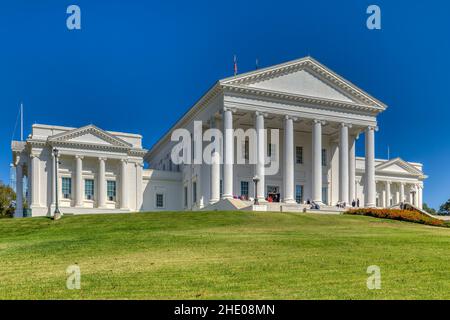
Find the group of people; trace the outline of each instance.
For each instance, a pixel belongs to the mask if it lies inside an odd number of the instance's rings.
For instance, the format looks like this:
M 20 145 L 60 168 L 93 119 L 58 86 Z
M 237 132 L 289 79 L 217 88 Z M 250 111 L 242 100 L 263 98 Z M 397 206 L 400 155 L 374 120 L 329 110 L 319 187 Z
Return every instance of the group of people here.
M 355 202 L 354 198 L 351 203 L 351 205 L 353 208 L 361 206 L 360 205 L 360 200 L 358 199 L 357 198 Z M 345 202 L 338 202 L 336 206 L 340 208 L 345 208 L 347 207 L 347 203 Z

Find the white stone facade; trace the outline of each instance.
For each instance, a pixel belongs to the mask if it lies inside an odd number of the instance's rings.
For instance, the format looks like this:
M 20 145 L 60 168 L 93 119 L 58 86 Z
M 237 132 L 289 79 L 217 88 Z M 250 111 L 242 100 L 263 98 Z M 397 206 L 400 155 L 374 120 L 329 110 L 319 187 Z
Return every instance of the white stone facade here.
M 256 196 L 262 204 L 267 200 L 269 193 L 285 204 L 301 203 L 310 200 L 325 206 L 334 206 L 339 202 L 349 205 L 354 200 L 367 207 L 387 207 L 405 201 L 422 208 L 423 173 L 422 164 L 406 162 L 400 159 L 380 160 L 375 158 L 375 132 L 377 128 L 377 115 L 386 109 L 385 105 L 311 58 L 308 57 L 218 81 L 149 151 L 142 148 L 141 135 L 104 131 L 92 125 L 80 128 L 34 125 L 32 133 L 26 142 L 13 142 L 12 146 L 17 175 L 17 191 L 23 190 L 23 176 L 28 176 L 29 185 L 27 201 L 33 216 L 52 215 L 55 206 L 54 161 L 52 154 L 54 147 L 59 150 L 58 184 L 59 206 L 62 213 L 78 213 L 207 209 L 223 199 Z M 186 128 L 194 135 L 194 120 L 202 122 L 202 129 L 219 128 L 224 134 L 221 147 L 213 164 L 189 164 L 175 165 L 171 160 L 171 151 L 176 142 L 170 140 L 175 129 Z M 232 129 L 257 129 L 255 154 L 256 164 L 235 164 L 235 154 L 248 152 L 245 143 L 234 139 Z M 262 133 L 262 129 L 278 129 L 280 141 L 277 148 Z M 365 139 L 365 158 L 355 157 L 355 141 L 358 137 Z M 279 170 L 272 174 L 264 164 L 268 157 L 279 164 Z M 260 179 L 257 191 L 252 180 L 255 175 Z M 143 169 L 144 159 L 149 165 L 149 169 Z M 18 207 L 23 201 L 18 197 Z M 15 216 L 22 216 L 19 209 Z

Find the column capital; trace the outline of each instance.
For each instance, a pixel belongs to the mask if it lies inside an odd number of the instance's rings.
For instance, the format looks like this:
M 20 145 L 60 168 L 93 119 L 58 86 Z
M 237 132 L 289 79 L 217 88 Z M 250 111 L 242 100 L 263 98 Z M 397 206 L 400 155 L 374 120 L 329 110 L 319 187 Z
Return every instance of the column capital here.
M 120 159 L 120 162 L 123 163 L 128 163 L 128 159 Z
M 222 110 L 222 112 L 230 111 L 230 112 L 234 113 L 238 110 L 236 108 L 232 107 L 230 107 L 224 106 Z
M 366 130 L 370 130 L 377 131 L 379 130 L 378 126 L 370 125 L 366 127 Z
M 135 164 L 134 162 L 135 167 L 144 167 L 144 165 L 145 164 L 136 162 Z
M 339 124 L 341 125 L 339 126 L 343 127 L 352 128 L 352 124 L 350 123 L 343 123 L 345 122 Z
M 106 157 L 98 157 L 98 160 L 102 162 L 103 160 L 103 162 L 108 160 L 107 159 Z
M 84 156 L 80 155 L 75 155 L 75 158 L 78 159 L 83 160 L 84 158 Z
M 268 115 L 268 113 L 259 111 L 255 111 L 255 116 L 263 116 L 265 119 Z
M 327 123 L 325 120 L 315 119 L 313 121 L 314 124 L 320 123 L 322 125 L 326 125 Z
M 284 118 L 285 120 L 289 120 L 290 119 L 294 121 L 294 122 L 297 121 L 298 121 L 298 117 L 289 115 L 285 115 Z

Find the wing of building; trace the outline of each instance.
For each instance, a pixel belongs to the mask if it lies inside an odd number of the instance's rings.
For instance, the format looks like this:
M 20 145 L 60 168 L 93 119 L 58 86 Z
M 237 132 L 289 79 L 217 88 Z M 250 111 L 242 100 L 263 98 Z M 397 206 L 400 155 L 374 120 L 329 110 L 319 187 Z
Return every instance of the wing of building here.
M 310 57 L 307 57 L 218 81 L 149 151 L 142 148 L 142 136 L 135 134 L 105 131 L 92 125 L 76 128 L 33 124 L 32 132 L 26 141 L 12 141 L 13 161 L 16 168 L 17 209 L 15 215 L 51 216 L 57 203 L 62 213 L 92 213 L 138 211 L 224 209 L 299 210 L 313 203 L 326 210 L 339 204 L 372 207 L 388 207 L 405 201 L 422 208 L 422 192 L 425 176 L 420 163 L 407 162 L 399 158 L 385 160 L 375 159 L 375 132 L 377 128 L 377 116 L 388 107 Z M 178 147 L 184 131 L 193 150 L 181 149 L 184 163 L 176 165 L 172 159 L 174 147 Z M 355 140 L 365 139 L 365 157 L 355 157 Z M 214 161 L 203 161 L 206 153 L 212 154 Z M 209 129 L 218 129 L 223 136 L 213 135 Z M 253 197 L 258 199 L 259 206 L 252 206 Z M 215 141 L 215 147 L 208 149 L 207 145 Z M 59 152 L 55 161 L 54 149 Z M 144 161 L 149 164 L 144 170 Z

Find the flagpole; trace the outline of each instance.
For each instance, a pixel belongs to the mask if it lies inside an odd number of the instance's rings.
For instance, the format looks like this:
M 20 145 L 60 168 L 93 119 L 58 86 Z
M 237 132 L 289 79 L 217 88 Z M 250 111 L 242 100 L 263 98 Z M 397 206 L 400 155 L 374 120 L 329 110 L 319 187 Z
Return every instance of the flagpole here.
M 21 122 L 21 141 L 23 141 L 23 105 L 22 101 L 20 106 Z

